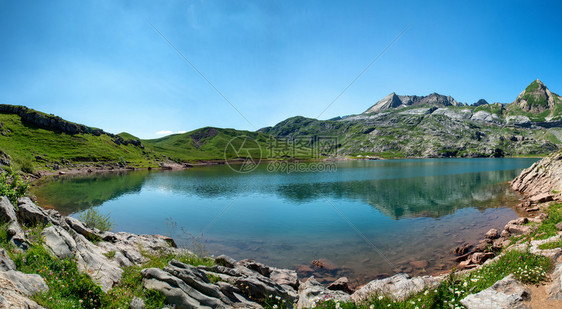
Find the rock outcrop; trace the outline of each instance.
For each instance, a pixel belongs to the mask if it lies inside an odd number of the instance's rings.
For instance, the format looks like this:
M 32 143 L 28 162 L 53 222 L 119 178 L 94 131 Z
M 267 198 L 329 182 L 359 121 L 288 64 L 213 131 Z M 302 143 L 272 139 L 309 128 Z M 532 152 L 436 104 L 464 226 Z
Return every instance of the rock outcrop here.
M 530 297 L 530 292 L 526 287 L 514 279 L 513 275 L 509 275 L 488 288 L 478 293 L 469 295 L 460 301 L 461 303 L 469 309 L 488 309 L 492 308 L 503 309 L 526 309 L 529 307 L 522 302 L 526 300 Z
M 557 151 L 535 163 L 530 167 L 526 169 L 517 177 L 511 182 L 512 189 L 516 191 L 520 192 L 529 198 L 531 202 L 535 203 L 544 202 L 555 199 L 560 201 L 562 197 L 560 194 L 562 191 L 562 151 Z
M 412 295 L 426 289 L 434 288 L 439 285 L 442 279 L 439 277 L 425 276 L 410 278 L 409 275 L 401 273 L 388 278 L 371 281 L 352 294 L 352 299 L 356 302 L 364 301 L 373 295 L 386 295 L 397 300 L 403 300 Z

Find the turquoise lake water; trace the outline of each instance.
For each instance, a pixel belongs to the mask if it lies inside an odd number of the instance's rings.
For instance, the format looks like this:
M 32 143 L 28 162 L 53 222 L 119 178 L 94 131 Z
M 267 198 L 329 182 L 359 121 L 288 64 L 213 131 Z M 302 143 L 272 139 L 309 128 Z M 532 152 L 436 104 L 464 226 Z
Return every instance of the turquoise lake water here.
M 293 268 L 298 267 L 300 276 L 309 276 L 311 260 L 322 258 L 330 261 L 335 269 L 315 274 L 326 282 L 344 274 L 358 283 L 402 271 L 414 274 L 432 273 L 448 269 L 453 265 L 451 250 L 462 242 L 476 242 L 490 228 L 500 228 L 517 215 L 512 207 L 520 197 L 509 189 L 507 182 L 538 159 L 427 159 L 337 162 L 337 170 L 330 172 L 289 173 L 269 172 L 265 164 L 250 173 L 238 174 L 225 165 L 194 168 L 182 171 L 142 171 L 57 178 L 33 188 L 41 205 L 55 208 L 66 214 L 76 215 L 87 208 L 96 207 L 101 213 L 109 213 L 116 225 L 114 230 L 145 234 L 164 234 L 176 238 L 179 243 L 197 250 L 204 249 L 213 254 L 227 254 L 237 259 L 251 258 L 270 265 Z M 419 270 L 409 262 L 427 260 L 427 266 Z

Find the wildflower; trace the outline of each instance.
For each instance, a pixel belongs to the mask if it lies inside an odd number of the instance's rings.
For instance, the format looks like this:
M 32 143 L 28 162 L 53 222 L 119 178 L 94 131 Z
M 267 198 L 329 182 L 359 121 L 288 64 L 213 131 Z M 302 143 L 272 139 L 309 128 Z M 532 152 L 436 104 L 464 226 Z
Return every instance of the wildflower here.
M 429 294 L 429 290 L 426 290 L 424 293 L 424 295 L 428 295 Z
M 279 296 L 275 296 L 276 299 L 279 300 L 282 298 Z
M 382 296 L 378 296 L 378 299 L 381 300 L 385 297 Z
M 371 304 L 369 307 L 369 309 L 374 309 L 374 304 Z M 389 303 L 389 305 L 390 305 L 390 304 Z
M 279 307 L 275 304 L 274 306 L 273 304 L 273 308 L 276 309 Z

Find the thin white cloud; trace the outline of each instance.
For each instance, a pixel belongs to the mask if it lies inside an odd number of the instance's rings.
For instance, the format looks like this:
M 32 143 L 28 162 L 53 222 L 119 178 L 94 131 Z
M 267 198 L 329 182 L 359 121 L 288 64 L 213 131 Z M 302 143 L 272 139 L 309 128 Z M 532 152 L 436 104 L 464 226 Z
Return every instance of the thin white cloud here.
M 157 131 L 156 134 L 159 135 L 163 135 L 178 134 L 182 134 L 188 132 L 186 131 L 176 131 L 176 132 L 169 130 L 160 130 L 162 131 Z
M 175 132 L 168 130 L 162 130 L 155 133 L 158 135 L 167 135 L 172 134 Z

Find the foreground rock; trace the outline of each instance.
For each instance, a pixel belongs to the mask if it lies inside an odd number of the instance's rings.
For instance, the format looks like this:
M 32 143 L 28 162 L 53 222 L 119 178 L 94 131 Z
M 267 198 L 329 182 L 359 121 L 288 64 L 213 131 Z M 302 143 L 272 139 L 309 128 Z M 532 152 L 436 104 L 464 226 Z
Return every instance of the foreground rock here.
M 562 193 L 562 151 L 557 151 L 535 163 L 530 167 L 526 169 L 516 178 L 511 183 L 512 189 L 526 195 L 534 203 L 546 202 L 554 199 L 559 200 L 561 199 L 560 191 Z
M 488 309 L 492 308 L 501 309 L 524 309 L 529 308 L 522 302 L 530 298 L 530 291 L 523 285 L 513 278 L 513 275 L 510 275 L 497 282 L 489 288 L 475 294 L 469 295 L 460 302 L 469 309 Z
M 227 266 L 217 265 L 210 267 L 202 266 L 196 267 L 173 260 L 164 269 L 152 268 L 142 270 L 143 286 L 148 289 L 154 289 L 162 292 L 169 303 L 177 308 L 230 308 L 234 307 L 243 308 L 262 308 L 257 302 L 263 302 L 268 298 L 273 298 L 285 303 L 287 308 L 291 308 L 297 298 L 297 294 L 293 286 L 298 284 L 295 271 L 278 269 L 250 260 L 245 260 L 237 262 L 230 258 L 222 256 L 217 259 L 217 264 L 221 263 Z M 216 284 L 211 283 L 210 278 L 219 278 Z
M 299 296 L 297 306 L 299 308 L 310 308 L 315 307 L 317 300 L 336 300 L 340 302 L 348 302 L 352 300 L 350 295 L 346 292 L 335 290 L 330 290 L 325 287 L 317 281 L 313 277 L 309 277 L 299 288 Z
M 372 281 L 353 293 L 351 297 L 356 302 L 361 302 L 366 300 L 373 295 L 386 295 L 397 300 L 403 300 L 414 294 L 419 292 L 425 289 L 429 289 L 437 287 L 443 278 L 439 277 L 426 276 L 410 278 L 409 275 L 401 273 L 388 278 Z
M 0 249 L 0 308 L 42 308 L 27 297 L 37 293 L 46 291 L 49 289 L 43 278 L 36 274 L 26 274 L 16 270 L 16 265 L 9 257 L 4 249 Z

